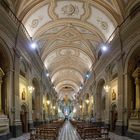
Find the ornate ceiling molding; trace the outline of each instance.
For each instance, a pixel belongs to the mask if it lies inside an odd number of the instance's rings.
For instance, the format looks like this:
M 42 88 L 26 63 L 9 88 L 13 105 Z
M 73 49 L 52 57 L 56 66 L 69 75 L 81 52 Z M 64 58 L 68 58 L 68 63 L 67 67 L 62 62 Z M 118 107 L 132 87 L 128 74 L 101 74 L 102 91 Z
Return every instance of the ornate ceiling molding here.
M 62 92 L 66 90 L 65 88 L 66 86 L 75 92 L 79 91 L 80 84 L 84 82 L 85 78 L 85 74 L 91 69 L 93 65 L 96 61 L 97 53 L 101 44 L 107 40 L 114 30 L 117 25 L 121 22 L 122 16 L 119 8 L 117 4 L 117 0 L 101 0 L 103 1 L 95 0 L 42 0 L 31 0 L 25 1 L 23 0 L 19 6 L 17 14 L 21 20 L 22 18 L 24 24 L 32 38 L 39 44 L 39 50 L 41 58 L 50 74 L 51 79 L 55 85 L 56 92 Z
M 68 24 L 72 24 L 74 26 L 79 26 L 88 30 L 92 32 L 92 33 L 97 35 L 97 36 L 105 41 L 105 36 L 101 33 L 99 29 L 98 29 L 94 26 L 89 23 L 83 22 L 79 21 L 81 20 L 71 19 L 60 19 L 62 20 L 58 20 L 54 22 L 49 22 L 45 25 L 40 28 L 34 35 L 33 38 L 35 39 L 39 37 L 46 31 L 57 26 L 63 26 L 61 25 L 67 26 Z

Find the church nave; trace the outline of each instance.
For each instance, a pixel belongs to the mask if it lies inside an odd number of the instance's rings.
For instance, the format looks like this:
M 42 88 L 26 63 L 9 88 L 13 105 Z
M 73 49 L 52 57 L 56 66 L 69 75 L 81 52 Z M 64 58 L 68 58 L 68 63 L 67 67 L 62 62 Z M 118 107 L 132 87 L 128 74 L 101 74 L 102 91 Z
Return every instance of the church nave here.
M 31 140 L 53 138 L 59 140 L 79 140 L 84 137 L 89 138 L 95 138 L 108 137 L 112 140 L 130 140 L 128 139 L 140 140 L 140 0 L 0 0 L 0 140 L 7 140 L 11 139 L 24 140 L 33 139 Z M 32 137 L 29 139 L 30 133 Z

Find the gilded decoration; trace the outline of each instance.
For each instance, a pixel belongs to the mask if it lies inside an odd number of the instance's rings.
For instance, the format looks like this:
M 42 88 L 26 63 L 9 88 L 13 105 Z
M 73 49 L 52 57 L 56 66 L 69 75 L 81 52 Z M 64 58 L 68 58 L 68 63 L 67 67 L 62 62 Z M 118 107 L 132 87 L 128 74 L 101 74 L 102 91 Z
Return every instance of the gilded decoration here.
M 22 90 L 21 97 L 22 95 L 22 100 L 26 100 L 26 95 L 25 88 L 23 88 Z
M 116 100 L 116 93 L 113 88 L 112 95 L 112 100 Z

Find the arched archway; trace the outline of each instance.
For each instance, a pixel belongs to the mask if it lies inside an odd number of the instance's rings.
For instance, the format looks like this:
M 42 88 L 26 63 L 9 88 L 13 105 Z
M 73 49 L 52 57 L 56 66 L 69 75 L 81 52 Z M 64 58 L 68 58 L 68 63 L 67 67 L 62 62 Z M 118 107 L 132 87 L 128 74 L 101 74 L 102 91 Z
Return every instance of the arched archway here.
M 12 56 L 6 45 L 3 41 L 3 40 L 0 39 L 0 67 L 4 73 L 4 75 L 0 78 L 2 78 L 1 81 L 2 82 L 1 85 L 1 102 L 2 112 L 7 115 L 9 114 L 8 109 L 9 104 L 9 100 L 8 97 L 10 97 L 8 94 L 9 91 L 8 86 L 10 86 L 10 84 L 13 84 L 9 82 L 9 78 L 11 73 L 9 72 L 13 67 Z
M 106 101 L 105 92 L 103 89 L 103 88 L 105 84 L 105 83 L 104 79 L 103 79 L 99 80 L 99 81 L 97 85 L 97 109 L 96 116 L 97 114 L 96 118 L 97 116 L 97 121 L 105 121 L 105 99 Z
M 0 116 L 0 124 L 1 132 L 5 133 L 6 135 L 9 131 L 9 125 L 13 125 L 12 122 L 13 122 L 13 118 L 11 112 L 10 113 L 9 108 L 12 108 L 13 102 L 13 84 L 12 80 L 13 76 L 13 60 L 12 55 L 5 42 L 0 38 L 0 68 L 2 72 L 1 71 L 0 78 L 0 109 L 0 114 L 3 114 L 1 115 Z M 6 125 L 1 127 L 2 124 L 4 124 Z M 2 116 L 2 120 L 1 118 Z
M 135 81 L 137 77 L 139 80 L 140 76 L 138 71 L 136 78 L 135 76 L 135 72 L 139 67 L 140 69 L 140 47 L 137 47 L 133 52 L 129 58 L 127 65 L 127 86 L 128 92 L 127 90 L 128 96 L 128 106 L 129 110 L 135 110 L 136 108 L 139 109 L 136 106 L 136 102 L 135 104 L 136 100 L 136 81 Z
M 127 98 L 126 98 L 128 111 L 127 116 L 126 116 L 128 120 L 129 121 L 125 122 L 128 127 L 128 131 L 135 133 L 139 133 L 140 127 L 139 122 L 140 118 L 137 116 L 139 116 L 140 102 L 140 70 L 140 48 L 138 43 L 137 45 L 135 45 L 129 53 L 127 57 L 125 67 L 125 71 L 127 74 L 125 79 L 126 85 L 126 92 Z M 136 127 L 135 123 L 139 124 Z

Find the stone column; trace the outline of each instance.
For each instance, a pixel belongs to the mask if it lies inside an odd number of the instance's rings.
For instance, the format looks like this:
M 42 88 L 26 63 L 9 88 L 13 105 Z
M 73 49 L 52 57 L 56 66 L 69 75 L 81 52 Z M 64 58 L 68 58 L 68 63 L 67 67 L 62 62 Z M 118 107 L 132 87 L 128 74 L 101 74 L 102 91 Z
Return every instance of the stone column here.
M 122 58 L 123 59 L 121 55 L 117 60 L 116 67 L 117 65 L 118 78 L 117 80 L 116 78 L 118 87 L 118 91 L 117 93 L 119 94 L 115 94 L 118 96 L 116 96 L 117 98 L 117 114 L 118 112 L 116 126 L 116 130 L 115 130 L 117 134 L 122 135 L 123 135 L 124 131 L 125 133 L 126 126 L 124 125 L 125 117 L 126 115 L 127 117 L 127 113 L 126 111 L 127 105 L 126 107 L 124 102 L 127 100 L 127 99 L 124 92 L 124 79 L 123 66 L 123 62 Z
M 108 67 L 110 66 L 106 67 L 105 72 L 106 78 L 106 82 L 103 86 L 103 89 L 105 85 L 107 86 L 108 84 L 108 89 L 109 87 L 108 91 L 105 90 L 104 88 L 105 93 L 105 122 L 108 126 L 110 122 L 110 78 L 111 80 L 110 75 L 110 67 Z
M 97 113 L 97 94 L 94 94 L 94 113 L 93 111 L 94 115 L 94 117 Z
M 2 91 L 4 95 L 5 93 L 5 97 L 2 98 L 5 98 L 5 114 L 6 114 L 5 116 L 7 117 L 6 115 L 8 115 L 9 123 L 10 126 L 13 126 L 14 122 L 13 123 L 14 118 L 13 109 L 12 111 L 13 107 L 13 97 L 14 99 L 13 90 L 13 69 L 11 68 L 6 70 L 5 69 L 5 73 L 3 81 L 4 90 Z
M 105 100 L 106 98 L 105 103 L 105 122 L 108 126 L 109 125 L 109 121 L 110 109 L 110 94 L 109 93 L 111 92 L 105 92 Z M 110 87 L 110 84 L 109 85 Z
M 41 123 L 44 121 L 43 116 L 43 93 L 42 95 L 43 91 L 42 90 L 40 97 L 40 119 Z
M 132 76 L 135 78 L 136 92 L 136 110 L 139 110 L 140 108 L 140 67 L 139 67 L 133 72 Z
M 124 108 L 126 108 L 124 105 L 124 100 L 126 100 L 125 96 L 124 95 L 124 84 L 122 71 L 119 71 L 118 74 L 118 99 L 117 104 L 118 108 L 117 109 L 118 115 L 116 125 L 116 133 L 120 135 L 122 135 L 124 133 L 123 130 L 125 126 L 124 125 L 124 118 L 127 114 L 126 113 L 128 112 L 124 112 Z
M 48 119 L 50 122 L 50 103 L 48 103 L 47 106 L 47 113 L 48 111 L 47 115 L 48 113 Z
M 0 67 L 0 113 L 3 113 L 2 108 L 2 97 L 1 88 L 2 82 L 2 78 L 4 75 L 4 73 Z
M 16 137 L 21 135 L 22 133 L 22 129 L 20 117 L 20 108 L 21 108 L 20 104 L 19 89 L 19 81 L 20 65 L 20 54 L 19 56 L 18 52 L 15 53 L 14 68 L 14 78 L 13 76 L 14 80 L 13 78 L 14 82 L 13 80 L 14 94 L 14 104 L 13 108 L 14 116 L 14 125 L 12 129 L 13 129 L 14 136 Z
M 97 92 L 99 93 L 95 93 L 98 95 L 96 97 L 98 98 L 96 99 L 97 101 L 96 104 L 97 102 L 96 106 L 97 104 L 96 117 L 97 121 L 101 122 L 99 121 L 101 121 L 101 93 Z
M 29 117 L 28 118 L 29 129 L 31 129 L 33 127 L 32 113 L 34 112 L 32 111 L 32 93 L 33 93 L 33 91 L 30 91 L 28 90 L 28 105 L 29 105 L 29 110 L 28 111 L 30 112 L 28 114 L 29 114 Z M 30 82 L 29 82 L 30 83 Z M 29 85 L 30 85 L 30 84 Z
M 133 73 L 132 76 L 134 77 L 135 81 L 135 107 L 136 111 L 137 112 L 130 114 L 134 116 L 134 119 L 133 117 L 129 119 L 128 127 L 128 131 L 134 133 L 136 133 L 140 131 L 140 126 L 139 128 L 140 124 L 140 123 L 139 119 L 140 121 L 139 117 L 140 103 L 140 67 L 137 67 Z
M 0 67 L 0 133 L 1 135 L 9 133 L 9 121 L 6 115 L 4 115 L 2 108 L 2 93 L 1 88 L 2 82 L 2 78 L 4 75 L 4 73 L 2 69 Z

